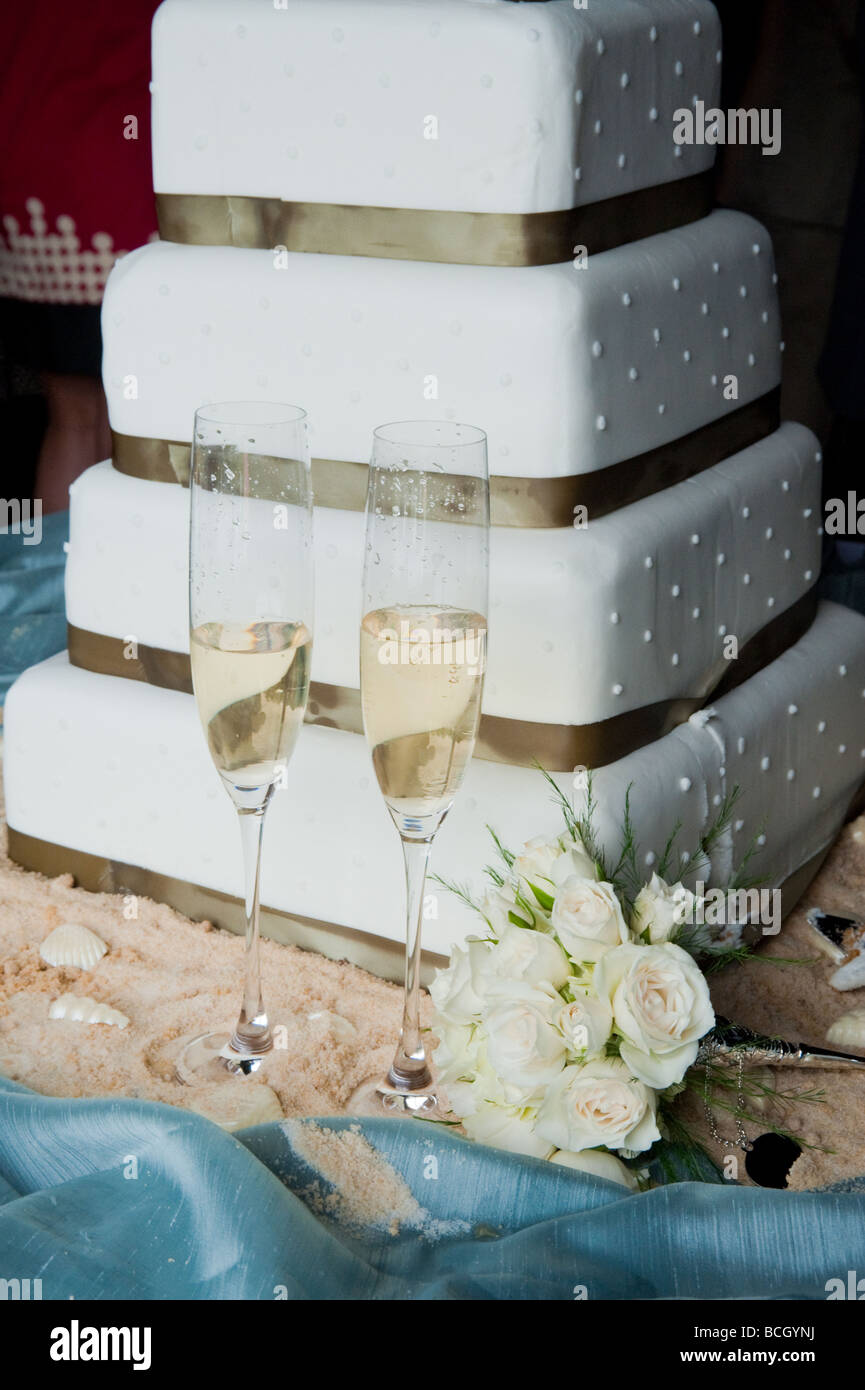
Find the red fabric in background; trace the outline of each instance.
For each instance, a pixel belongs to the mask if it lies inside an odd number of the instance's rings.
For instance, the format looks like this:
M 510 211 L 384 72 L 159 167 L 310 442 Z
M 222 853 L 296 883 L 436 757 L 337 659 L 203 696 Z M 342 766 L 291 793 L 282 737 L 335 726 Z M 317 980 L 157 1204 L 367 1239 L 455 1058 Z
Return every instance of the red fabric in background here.
M 150 27 L 157 0 L 86 0 L 74 5 L 58 0 L 5 0 L 0 17 L 0 293 L 43 302 L 98 304 L 112 257 L 146 242 L 156 231 L 151 165 L 150 122 Z M 131 115 L 137 119 L 137 139 L 124 138 L 124 120 Z M 65 247 L 48 239 L 58 233 L 57 218 L 71 219 L 60 224 Z M 73 250 L 71 237 L 77 238 L 85 261 Z M 99 253 L 93 254 L 93 236 L 99 237 Z M 7 219 L 18 222 L 18 238 Z

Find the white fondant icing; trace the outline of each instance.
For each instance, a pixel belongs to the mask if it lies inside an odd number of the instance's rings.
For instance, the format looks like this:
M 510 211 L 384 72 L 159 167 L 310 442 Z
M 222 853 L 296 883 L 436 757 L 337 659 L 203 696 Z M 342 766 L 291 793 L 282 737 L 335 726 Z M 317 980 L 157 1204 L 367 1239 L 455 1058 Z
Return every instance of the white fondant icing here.
M 75 670 L 63 654 L 28 670 L 11 689 L 6 704 L 5 773 L 8 823 L 23 833 L 239 895 L 241 876 L 236 817 L 210 763 L 191 696 Z M 772 887 L 833 839 L 862 771 L 860 759 L 825 761 L 816 731 L 816 711 L 829 709 L 834 726 L 852 743 L 861 727 L 858 687 L 832 676 L 842 650 L 861 683 L 865 678 L 865 619 L 849 610 L 825 603 L 807 636 L 771 666 L 716 703 L 709 723 L 690 723 L 594 775 L 598 832 L 609 852 L 619 849 L 625 792 L 632 783 L 631 808 L 640 854 L 659 853 L 677 818 L 683 822 L 676 846 L 695 848 L 716 814 L 714 798 L 740 786 L 739 818 L 710 854 L 714 881 L 725 883 L 753 836 L 766 834 L 766 847 L 752 864 Z M 290 766 L 286 789 L 275 793 L 268 815 L 266 843 L 281 849 L 264 855 L 262 900 L 269 905 L 398 940 L 403 937 L 399 846 L 369 767 L 369 754 L 363 736 L 306 726 Z M 473 760 L 461 793 L 435 842 L 434 869 L 446 879 L 479 881 L 479 867 L 490 858 L 486 822 L 517 850 L 529 834 L 557 834 L 562 826 L 538 771 Z M 443 952 L 479 924 L 454 896 L 437 892 L 438 917 L 424 921 L 428 948 Z M 760 777 L 754 754 L 733 752 L 742 736 L 752 748 L 771 749 L 776 769 Z M 794 692 L 806 718 L 797 722 L 795 748 L 782 713 Z M 334 873 L 334 845 L 352 844 Z M 801 774 L 788 784 L 789 752 Z M 571 796 L 571 774 L 554 779 Z
M 494 527 L 491 534 L 491 619 L 484 709 L 493 715 L 563 724 L 591 723 L 627 708 L 705 691 L 723 675 L 732 656 L 720 628 L 737 637 L 738 649 L 770 618 L 764 596 L 770 586 L 778 596 L 777 612 L 790 606 L 808 587 L 799 571 L 785 564 L 777 546 L 752 547 L 748 530 L 738 523 L 741 496 L 748 495 L 758 521 L 773 516 L 778 533 L 817 566 L 820 542 L 800 513 L 803 496 L 819 501 L 819 470 L 813 459 L 813 436 L 802 426 L 786 423 L 776 434 L 682 484 L 578 528 L 544 531 Z M 66 585 L 68 620 L 77 627 L 176 651 L 187 650 L 187 491 L 177 486 L 131 479 L 104 463 L 89 470 L 73 485 Z M 357 652 L 364 515 L 319 507 L 316 512 L 316 615 L 314 679 L 355 688 L 359 682 Z M 744 560 L 755 565 L 755 584 L 743 587 L 738 578 Z M 707 553 L 723 549 L 729 560 L 722 568 L 704 563 Z M 777 482 L 782 475 L 794 480 L 790 494 L 782 494 Z M 704 538 L 704 546 L 690 544 L 695 526 Z M 613 701 L 610 691 L 616 683 L 626 687 Z M 671 589 L 678 589 L 684 601 L 672 602 Z
M 571 207 L 700 172 L 712 165 L 713 146 L 672 144 L 673 112 L 682 105 L 681 70 L 709 108 L 717 104 L 720 83 L 715 53 L 721 35 L 718 15 L 708 0 L 611 0 L 579 10 L 568 0 L 533 5 L 437 0 L 274 0 L 164 0 L 153 25 L 153 154 L 156 192 L 263 196 L 309 202 L 494 212 L 530 212 Z M 656 126 L 639 115 L 651 106 L 661 114 Z M 657 43 L 648 42 L 651 20 L 657 21 Z M 583 171 L 578 184 L 569 175 L 576 166 Z M 242 43 L 235 21 L 243 15 Z
M 153 243 L 120 260 L 109 278 L 103 310 L 105 345 L 103 373 L 112 427 L 123 434 L 188 441 L 195 407 L 212 400 L 273 399 L 299 403 L 309 412 L 314 455 L 335 459 L 368 461 L 373 429 L 387 419 L 452 418 L 480 424 L 489 436 L 491 472 L 508 475 L 557 476 L 593 471 L 667 443 L 761 396 L 780 382 L 777 297 L 768 280 L 772 256 L 752 257 L 749 248 L 758 224 L 743 214 L 720 210 L 700 222 L 589 258 L 583 270 L 569 264 L 518 268 L 475 267 L 321 255 L 291 255 L 277 265 L 270 251 Z M 701 314 L 700 305 L 707 297 L 737 331 L 726 341 Z M 732 402 L 710 384 L 710 377 L 739 376 L 739 399 Z M 716 281 L 711 275 L 712 255 L 723 251 L 725 270 Z M 753 286 L 747 303 L 735 291 L 742 276 Z M 632 305 L 625 312 L 620 303 L 623 282 L 631 286 Z M 769 309 L 769 326 L 760 324 L 754 305 Z M 746 371 L 746 354 L 758 353 L 757 367 Z M 682 279 L 678 294 L 670 285 L 674 268 Z M 622 398 L 631 367 L 639 373 Z M 693 352 L 693 364 L 682 363 L 685 348 Z
M 660 741 L 594 773 L 593 788 L 603 840 L 613 840 L 621 820 L 620 810 L 628 784 L 634 783 L 630 805 L 647 818 L 639 838 L 641 850 L 662 851 L 669 819 L 682 816 L 681 845 L 697 845 L 713 817 L 715 796 L 726 797 L 738 786 L 737 820 L 711 851 L 712 882 L 725 883 L 741 862 L 752 838 L 765 835 L 765 849 L 751 861 L 754 875 L 766 875 L 765 886 L 775 886 L 834 838 L 862 773 L 862 761 L 849 757 L 827 761 L 820 731 L 826 727 L 826 713 L 837 733 L 850 745 L 861 728 L 861 704 L 848 694 L 853 683 L 840 677 L 837 658 L 844 652 L 849 671 L 865 672 L 865 618 L 838 605 L 822 603 L 815 622 L 801 640 L 769 666 L 715 703 L 710 721 L 690 720 Z M 682 777 L 694 783 L 687 796 L 674 792 Z M 796 703 L 802 717 L 793 720 L 783 717 L 790 703 Z M 657 824 L 652 826 L 645 801 L 650 801 Z M 786 776 L 792 764 L 797 774 L 792 781 Z

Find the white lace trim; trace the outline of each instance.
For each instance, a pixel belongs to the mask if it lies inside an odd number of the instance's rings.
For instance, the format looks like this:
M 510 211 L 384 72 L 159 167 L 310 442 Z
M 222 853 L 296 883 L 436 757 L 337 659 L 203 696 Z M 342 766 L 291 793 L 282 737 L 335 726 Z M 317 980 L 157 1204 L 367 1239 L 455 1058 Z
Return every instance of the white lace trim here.
M 63 214 L 56 218 L 56 232 L 49 232 L 42 202 L 34 197 L 27 200 L 26 206 L 30 219 L 30 232 L 23 231 L 15 217 L 8 215 L 3 218 L 3 230 L 0 234 L 0 295 L 36 302 L 63 304 L 97 305 L 101 302 L 107 277 L 116 260 L 126 252 L 114 250 L 112 235 L 99 231 L 91 237 L 92 249 L 82 249 L 73 218 Z

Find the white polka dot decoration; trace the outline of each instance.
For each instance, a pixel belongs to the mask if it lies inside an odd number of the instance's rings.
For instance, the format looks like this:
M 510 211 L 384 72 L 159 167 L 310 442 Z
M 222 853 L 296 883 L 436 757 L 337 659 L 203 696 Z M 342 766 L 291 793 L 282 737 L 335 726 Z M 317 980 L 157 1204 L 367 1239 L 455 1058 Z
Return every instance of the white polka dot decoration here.
M 818 504 L 820 482 L 813 435 L 801 425 L 787 423 L 774 435 L 688 480 L 567 535 L 571 588 L 562 602 L 561 617 L 573 639 L 573 657 L 567 677 L 572 693 L 571 722 L 594 722 L 614 712 L 610 692 L 616 688 L 615 710 L 701 693 L 739 659 L 744 647 L 775 615 L 794 604 L 808 588 L 804 570 L 818 565 L 819 542 L 812 524 L 803 515 L 803 500 Z M 556 642 L 555 662 L 541 664 L 542 685 L 563 681 L 568 653 Z M 532 640 L 535 651 L 544 634 L 544 618 Z M 590 664 L 580 658 L 585 650 L 594 653 Z M 551 572 L 550 585 L 561 583 Z M 785 559 L 787 549 L 798 563 Z M 543 544 L 551 556 L 549 537 Z
M 693 847 L 724 796 L 737 785 L 743 788 L 732 825 L 712 853 L 718 872 L 734 868 L 752 839 L 767 836 L 753 870 L 782 879 L 833 834 L 842 809 L 863 773 L 863 714 L 865 683 L 865 620 L 849 610 L 826 604 L 803 640 L 764 671 L 665 738 L 598 772 L 595 791 L 618 831 L 625 786 L 631 781 L 648 791 L 634 800 L 642 858 L 660 850 L 655 834 L 682 816 L 682 845 Z M 680 519 L 678 543 L 662 544 L 653 509 L 644 511 L 639 528 L 622 530 L 622 512 L 596 521 L 583 533 L 526 534 L 507 528 L 494 541 L 492 587 L 502 600 L 501 621 L 514 624 L 489 661 L 496 712 L 522 718 L 535 711 L 548 720 L 553 712 L 536 706 L 555 676 L 577 692 L 587 667 L 602 669 L 606 713 L 617 712 L 645 695 L 643 659 L 670 655 L 672 612 L 701 606 L 710 638 L 720 616 L 698 586 L 702 573 L 683 568 L 688 558 L 708 554 L 718 541 L 705 507 Z M 95 627 L 82 587 L 87 579 L 93 602 L 108 603 L 103 569 L 95 562 L 95 540 L 102 544 L 108 574 L 119 573 L 117 553 L 125 554 L 130 583 L 118 597 L 125 631 L 150 614 L 152 643 L 168 645 L 159 615 L 179 601 L 185 579 L 169 565 L 153 573 L 148 538 L 160 524 L 168 552 L 182 554 L 186 499 L 182 489 L 172 489 L 172 498 L 148 500 L 148 486 L 97 467 L 75 485 L 88 526 L 78 533 L 69 559 L 76 621 Z M 318 540 L 320 679 L 349 684 L 357 677 L 335 664 L 349 645 L 345 635 L 355 619 L 344 616 L 346 588 L 356 589 L 363 534 L 360 515 L 325 510 Z M 803 480 L 814 465 L 813 442 L 799 426 L 785 426 L 773 459 L 750 457 L 737 479 L 714 480 L 714 494 L 740 531 L 743 490 L 748 485 L 756 536 L 762 537 L 767 511 L 756 480 L 765 478 L 765 496 L 801 499 Z M 520 617 L 518 596 L 543 583 L 552 615 L 537 644 L 552 643 L 552 650 L 527 662 L 519 625 L 538 627 L 534 593 Z M 601 608 L 602 584 L 580 579 L 573 556 L 606 531 L 606 548 L 589 552 L 595 574 L 609 566 Z M 633 555 L 632 579 L 610 575 L 611 560 L 618 552 Z M 568 542 L 570 566 L 551 583 L 544 566 L 565 553 Z M 491 820 L 496 791 L 479 794 L 478 820 Z M 598 658 L 567 665 L 571 648 L 580 645 Z M 693 670 L 690 643 L 681 646 L 682 671 Z M 642 592 L 654 582 L 651 610 L 637 606 Z M 772 516 L 778 543 L 783 541 L 785 514 Z M 727 570 L 742 556 L 726 538 Z M 668 539 L 676 525 L 670 507 L 663 508 Z M 499 786 L 521 775 L 514 769 L 502 769 Z M 704 544 L 691 548 L 691 531 L 699 529 Z M 750 555 L 756 582 L 760 555 Z M 643 563 L 650 552 L 656 562 L 650 571 Z M 717 566 L 702 570 L 717 582 Z M 680 567 L 676 578 L 670 572 L 677 556 Z M 732 632 L 737 619 L 723 615 Z M 114 620 L 106 606 L 107 631 Z M 120 773 L 129 760 L 118 756 Z
M 716 18 L 705 20 L 706 8 L 700 5 L 700 20 L 693 19 L 695 6 L 685 5 L 649 25 L 638 25 L 636 32 L 610 31 L 587 44 L 574 89 L 572 106 L 577 113 L 577 156 L 570 164 L 581 171 L 575 198 L 581 204 L 612 196 L 630 186 L 634 171 L 654 164 L 658 171 L 657 182 L 686 177 L 707 166 L 706 146 L 693 142 L 678 146 L 673 140 L 674 110 L 701 100 L 709 106 L 715 101 L 719 75 L 715 57 L 719 36 Z M 590 33 L 604 28 L 602 10 L 595 17 L 589 5 L 583 13 Z
M 469 420 L 480 411 L 489 436 L 491 472 L 507 475 L 533 469 L 546 476 L 604 467 L 691 432 L 732 408 L 708 381 L 710 368 L 725 368 L 715 317 L 699 310 L 715 279 L 709 265 L 722 252 L 734 286 L 745 274 L 759 275 L 772 258 L 752 255 L 753 225 L 748 217 L 724 211 L 684 228 L 592 258 L 584 273 L 568 264 L 466 274 L 466 267 L 360 258 L 242 253 L 219 247 L 198 248 L 193 259 L 188 248 L 161 241 L 125 258 L 106 293 L 105 365 L 112 425 L 118 432 L 180 440 L 188 430 L 188 399 L 302 398 L 315 422 L 317 456 L 365 460 L 370 432 L 383 418 L 429 416 Z M 750 300 L 730 305 L 734 347 L 746 334 L 734 314 L 750 315 L 751 331 L 769 334 L 749 308 L 759 296 L 755 288 Z M 752 375 L 739 378 L 742 394 L 774 384 L 763 350 Z M 813 568 L 788 539 L 795 567 Z M 135 376 L 138 394 L 126 392 L 126 377 Z M 283 332 L 287 314 L 294 326 L 288 342 Z
M 718 103 L 720 73 L 714 56 L 720 40 L 718 20 L 691 1 L 665 6 L 656 26 L 647 24 L 645 5 L 617 8 L 614 24 L 606 21 L 604 7 L 459 5 L 437 0 L 399 6 L 398 20 L 383 30 L 376 7 L 351 6 L 351 18 L 335 25 L 320 0 L 292 0 L 290 57 L 286 47 L 284 7 L 276 5 L 244 6 L 244 23 L 226 25 L 221 7 L 197 6 L 164 11 L 154 31 L 154 163 L 156 187 L 168 191 L 213 189 L 313 202 L 460 210 L 530 212 L 601 199 L 710 168 L 715 150 L 705 145 L 674 146 L 671 136 L 673 110 L 696 95 L 710 107 Z M 226 142 L 212 114 L 229 100 L 232 141 Z
M 734 263 L 733 240 L 750 266 L 763 265 L 769 256 L 753 257 L 751 220 L 722 212 L 701 224 L 707 249 L 688 227 L 632 248 L 594 258 L 585 280 L 568 265 L 520 270 L 489 276 L 465 274 L 465 268 L 357 258 L 295 256 L 278 272 L 270 254 L 156 244 L 125 259 L 106 296 L 106 322 L 124 320 L 105 340 L 111 421 L 119 432 L 181 440 L 189 428 L 188 400 L 244 398 L 302 398 L 315 425 L 315 456 L 365 460 L 371 431 L 382 419 L 428 415 L 468 419 L 482 404 L 493 472 L 568 472 L 574 461 L 599 462 L 610 438 L 621 449 L 624 430 L 622 394 L 646 400 L 654 422 L 659 382 L 668 387 L 672 372 L 696 373 L 707 340 L 689 331 L 693 363 L 680 362 L 677 322 L 658 302 L 681 301 L 699 324 L 713 324 L 698 308 L 710 287 L 694 284 L 697 263 L 710 281 L 712 258 Z M 490 658 L 488 698 L 502 701 L 491 713 L 561 724 L 591 723 L 616 711 L 705 689 L 706 678 L 727 660 L 728 637 L 744 642 L 769 619 L 768 596 L 782 613 L 807 586 L 804 574 L 819 570 L 817 486 L 802 481 L 815 466 L 816 441 L 798 426 L 786 425 L 777 435 L 673 490 L 562 533 L 504 528 L 513 546 L 495 572 L 492 594 L 515 624 Z M 688 396 L 670 392 L 672 434 L 688 432 L 682 413 L 700 387 Z M 650 426 L 625 441 L 625 454 L 642 452 Z M 122 383 L 130 371 L 138 378 L 138 397 L 127 399 Z M 422 396 L 432 366 L 436 395 Z M 636 352 L 640 366 L 636 382 L 628 374 Z M 747 271 L 738 266 L 730 281 L 735 287 Z M 550 567 L 564 563 L 567 582 Z
M 593 792 L 600 803 L 620 804 L 629 783 L 649 789 L 647 806 L 632 791 L 632 810 L 637 805 L 637 833 L 644 863 L 646 850 L 657 851 L 660 829 L 682 819 L 681 845 L 696 844 L 736 786 L 740 790 L 733 817 L 711 852 L 712 883 L 728 883 L 751 845 L 758 851 L 750 863 L 753 874 L 765 875 L 768 887 L 782 882 L 838 833 L 846 807 L 863 775 L 862 678 L 865 674 L 865 618 L 838 606 L 824 604 L 811 628 L 791 650 L 739 687 L 713 703 L 709 718 L 690 720 L 666 738 L 596 772 Z M 840 665 L 848 667 L 848 677 L 840 676 Z
M 594 418 L 604 417 L 604 438 L 595 442 L 598 466 L 611 464 L 677 438 L 767 393 L 780 382 L 778 295 L 771 283 L 772 251 L 768 237 L 751 218 L 721 212 L 700 223 L 640 242 L 640 261 L 633 261 L 630 247 L 590 259 L 584 274 L 586 324 L 581 339 L 581 353 L 594 343 L 604 346 L 584 368 L 591 392 Z M 652 260 L 652 280 L 644 276 L 647 258 Z M 760 255 L 753 254 L 754 243 L 762 246 Z

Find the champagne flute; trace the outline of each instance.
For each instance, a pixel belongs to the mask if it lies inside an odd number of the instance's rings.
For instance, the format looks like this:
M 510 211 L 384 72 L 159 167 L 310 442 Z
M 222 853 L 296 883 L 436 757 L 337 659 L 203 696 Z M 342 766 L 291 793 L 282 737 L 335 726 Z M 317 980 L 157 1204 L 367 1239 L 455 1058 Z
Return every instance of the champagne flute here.
M 196 1037 L 183 1048 L 176 1066 L 178 1079 L 188 1084 L 253 1074 L 274 1043 L 261 991 L 259 953 L 259 895 L 262 835 L 266 810 L 277 784 L 282 783 L 304 718 L 309 687 L 313 613 L 313 523 L 310 467 L 305 413 L 297 407 L 251 401 L 206 406 L 196 411 L 190 471 L 190 645 L 193 688 L 210 755 L 238 815 L 243 852 L 246 923 L 245 982 L 240 1013 L 233 1033 L 217 1032 Z
M 406 881 L 406 970 L 402 1029 L 392 1065 L 385 1079 L 366 1083 L 355 1094 L 351 1107 L 361 1113 L 436 1113 L 439 1105 L 419 1025 L 421 937 L 425 883 L 433 839 L 452 805 L 473 751 L 479 723 L 486 654 L 488 578 L 489 498 L 485 433 L 476 427 L 441 421 L 412 421 L 377 428 L 368 482 L 360 655 L 361 693 L 364 726 L 379 787 L 402 842 Z

